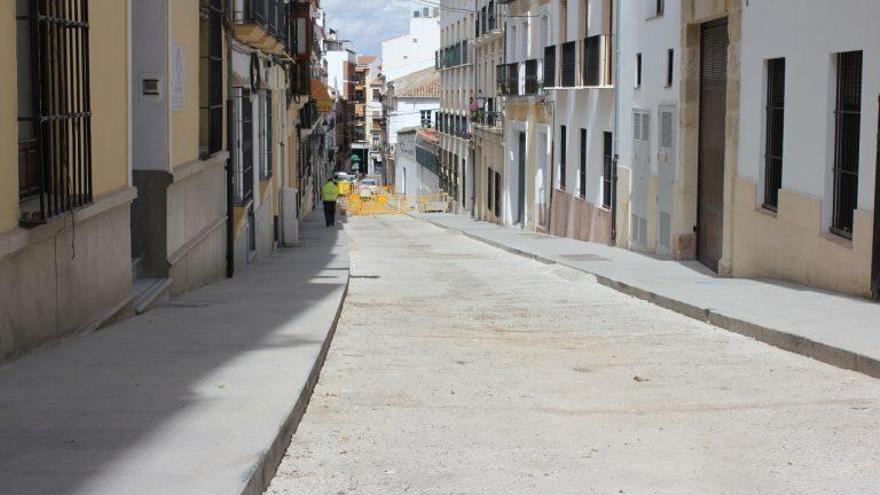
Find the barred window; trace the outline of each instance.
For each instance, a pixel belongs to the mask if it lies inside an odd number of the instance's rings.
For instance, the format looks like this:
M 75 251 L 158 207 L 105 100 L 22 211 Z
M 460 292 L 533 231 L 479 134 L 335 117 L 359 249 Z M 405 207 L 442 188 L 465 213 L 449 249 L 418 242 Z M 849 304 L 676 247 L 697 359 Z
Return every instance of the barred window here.
M 763 207 L 775 211 L 778 207 L 778 191 L 781 187 L 782 177 L 783 155 L 784 105 L 785 81 L 785 58 L 778 58 L 767 61 L 767 78 L 765 148 L 765 181 Z
M 253 129 L 253 110 L 250 90 L 243 88 L 234 88 L 235 108 L 235 133 L 236 151 L 233 166 L 233 177 L 235 184 L 234 199 L 240 206 L 253 199 L 254 181 L 253 160 L 254 156 Z
M 579 181 L 579 194 L 581 198 L 586 198 L 586 184 L 587 162 L 587 130 L 582 128 L 580 131 L 580 158 Z
M 566 165 L 567 145 L 567 131 L 566 126 L 560 126 L 560 151 L 559 174 L 559 181 L 558 188 L 565 191 L 566 185 L 566 175 L 567 169 Z
M 51 217 L 92 202 L 92 147 L 90 97 L 88 0 L 70 0 L 63 2 L 16 0 L 16 44 L 18 92 L 18 151 L 20 222 L 24 225 L 43 223 Z
M 223 146 L 223 55 L 222 20 L 223 13 L 222 0 L 202 0 L 201 17 L 200 65 L 199 69 L 200 87 L 200 146 L 203 156 L 210 156 L 221 150 Z
M 834 204 L 832 232 L 848 238 L 852 238 L 854 211 L 857 205 L 862 83 L 862 51 L 855 51 L 837 54 L 837 98 L 835 116 L 835 158 L 833 171 L 834 179 Z
M 610 132 L 604 132 L 603 137 L 603 193 L 602 206 L 605 208 L 611 208 L 613 182 L 612 178 L 613 168 L 613 134 Z

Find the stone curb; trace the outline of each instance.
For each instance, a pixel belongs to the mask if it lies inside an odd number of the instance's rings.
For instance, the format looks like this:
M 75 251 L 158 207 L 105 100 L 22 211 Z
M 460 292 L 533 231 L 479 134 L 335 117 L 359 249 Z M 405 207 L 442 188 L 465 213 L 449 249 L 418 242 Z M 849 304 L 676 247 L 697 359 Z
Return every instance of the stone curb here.
M 446 230 L 459 233 L 469 238 L 510 253 L 548 264 L 557 264 L 595 276 L 600 284 L 630 296 L 647 301 L 664 308 L 707 323 L 722 329 L 746 336 L 775 347 L 823 362 L 839 368 L 858 372 L 874 378 L 880 378 L 880 361 L 848 350 L 831 346 L 805 337 L 781 330 L 771 328 L 720 313 L 708 308 L 703 308 L 644 289 L 562 262 L 533 253 L 527 252 L 480 236 L 455 227 L 448 226 L 431 219 L 410 215 L 414 219 L 423 221 Z
M 302 388 L 292 411 L 279 427 L 279 431 L 269 447 L 263 452 L 241 493 L 243 495 L 262 495 L 269 486 L 275 475 L 306 411 L 315 388 L 335 334 L 350 284 L 350 270 L 346 275 L 345 285 L 337 307 L 335 315 L 313 366 L 305 383 Z

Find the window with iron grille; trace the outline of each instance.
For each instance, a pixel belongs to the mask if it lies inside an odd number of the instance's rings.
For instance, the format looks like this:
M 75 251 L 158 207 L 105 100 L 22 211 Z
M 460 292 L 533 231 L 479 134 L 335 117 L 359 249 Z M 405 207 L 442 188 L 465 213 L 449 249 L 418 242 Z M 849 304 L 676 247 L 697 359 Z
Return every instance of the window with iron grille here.
M 567 131 L 566 126 L 560 126 L 560 152 L 559 175 L 559 189 L 565 190 L 566 186 L 566 175 L 567 169 L 566 165 L 567 145 Z
M 655 16 L 661 16 L 664 14 L 665 6 L 665 0 L 653 0 L 655 3 Z
M 670 88 L 673 84 L 674 66 L 674 49 L 667 49 L 667 69 L 666 82 L 665 86 Z
M 92 201 L 92 155 L 89 58 L 89 0 L 72 0 L 57 2 L 16 0 L 16 11 L 18 82 L 18 153 L 20 220 L 23 225 L 45 222 L 51 217 L 85 205 Z
M 495 212 L 495 216 L 499 218 L 501 217 L 501 197 L 502 177 L 500 172 L 496 171 L 495 173 L 494 204 Z
M 253 113 L 251 95 L 251 90 L 242 88 L 234 88 L 234 92 L 236 116 L 236 154 L 233 163 L 233 177 L 235 184 L 235 202 L 240 205 L 244 204 L 253 198 L 254 177 L 253 164 L 254 153 L 253 132 Z
M 599 86 L 601 83 L 601 35 L 589 37 L 584 40 L 584 58 L 583 77 L 585 86 Z
M 555 87 L 556 83 L 556 64 L 557 46 L 547 46 L 544 50 L 543 83 L 545 88 L 548 87 Z
M 778 193 L 782 183 L 784 111 L 785 73 L 785 58 L 775 58 L 767 61 L 766 127 L 765 132 L 765 178 L 763 207 L 775 211 L 778 207 Z
M 480 14 L 481 24 L 483 28 L 482 32 L 477 34 L 486 34 L 490 29 L 488 26 L 488 11 L 487 6 L 483 6 Z
M 421 126 L 429 129 L 432 125 L 432 112 L 429 110 L 420 111 L 421 115 Z
M 576 84 L 576 42 L 572 41 L 562 45 L 561 84 L 562 87 L 574 87 Z
M 579 181 L 579 194 L 581 198 L 586 198 L 586 185 L 587 163 L 587 130 L 582 128 L 580 131 L 580 158 Z
M 857 206 L 861 107 L 862 85 L 862 50 L 837 54 L 837 95 L 835 117 L 835 159 L 833 171 L 834 179 L 834 204 L 832 232 L 848 238 L 852 238 L 854 210 Z
M 268 179 L 272 177 L 273 173 L 273 150 L 274 138 L 273 129 L 272 92 L 264 89 L 262 98 L 264 111 L 262 139 L 263 155 L 261 163 L 260 175 L 262 179 Z
M 613 136 L 611 132 L 603 132 L 603 191 L 602 206 L 605 208 L 611 208 L 611 199 L 613 183 L 612 177 L 613 169 Z
M 533 59 L 525 62 L 525 95 L 534 95 L 538 93 L 538 61 Z
M 642 84 L 642 54 L 637 52 L 636 56 L 635 71 L 635 87 L 640 88 Z
M 487 167 L 487 182 L 486 180 L 487 188 L 486 203 L 486 207 L 488 211 L 493 211 L 493 191 L 494 171 L 490 168 Z
M 201 82 L 200 87 L 208 90 L 200 94 L 200 149 L 203 157 L 212 156 L 223 148 L 223 58 L 222 19 L 223 13 L 222 0 L 202 0 L 201 11 L 200 63 L 199 74 Z

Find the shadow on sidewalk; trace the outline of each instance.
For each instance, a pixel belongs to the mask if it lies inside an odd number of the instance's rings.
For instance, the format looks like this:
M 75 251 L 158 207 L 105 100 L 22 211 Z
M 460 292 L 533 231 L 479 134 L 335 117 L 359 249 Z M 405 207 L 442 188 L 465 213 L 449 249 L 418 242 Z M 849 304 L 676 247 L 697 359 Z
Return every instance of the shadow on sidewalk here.
M 198 290 L 158 308 L 95 333 L 32 354 L 0 367 L 0 494 L 152 493 L 239 493 L 257 459 L 269 448 L 264 439 L 277 436 L 279 424 L 289 415 L 312 370 L 336 318 L 347 282 L 348 261 L 342 228 L 325 229 L 319 215 L 312 215 L 303 226 L 304 247 L 280 250 L 240 272 L 235 277 Z

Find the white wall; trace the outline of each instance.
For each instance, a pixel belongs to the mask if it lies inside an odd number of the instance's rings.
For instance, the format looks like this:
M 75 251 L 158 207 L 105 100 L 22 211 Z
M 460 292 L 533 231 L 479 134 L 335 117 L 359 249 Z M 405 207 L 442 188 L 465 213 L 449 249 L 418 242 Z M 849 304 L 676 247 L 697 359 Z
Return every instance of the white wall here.
M 435 53 L 440 47 L 440 18 L 410 18 L 409 33 L 382 42 L 382 52 L 381 56 L 383 71 L 388 82 L 429 67 L 433 67 L 435 63 Z
M 388 138 L 389 140 L 389 145 L 397 144 L 398 132 L 402 129 L 421 126 L 421 111 L 431 111 L 432 115 L 432 124 L 437 125 L 434 121 L 435 113 L 440 107 L 439 98 L 396 98 L 396 108 L 389 112 L 388 116 L 389 126 Z
M 880 3 L 875 0 L 849 0 L 842 2 L 815 0 L 775 0 L 771 2 L 755 2 L 743 7 L 741 58 L 742 70 L 738 175 L 758 181 L 758 195 L 763 193 L 763 180 L 765 77 L 765 61 L 770 58 L 786 57 L 786 75 L 782 187 L 823 200 L 826 222 L 830 218 L 833 198 L 831 169 L 833 165 L 834 143 L 833 113 L 835 108 L 834 92 L 836 85 L 834 53 L 863 49 L 863 71 L 861 135 L 858 208 L 873 211 L 877 144 L 878 108 L 877 97 L 880 92 L 880 32 L 875 25 L 880 16 Z
M 347 90 L 347 86 L 345 80 L 345 64 L 349 62 L 353 63 L 355 61 L 353 53 L 347 50 L 341 51 L 328 51 L 325 56 L 327 62 L 328 76 L 327 85 L 337 90 L 341 96 L 348 97 Z

